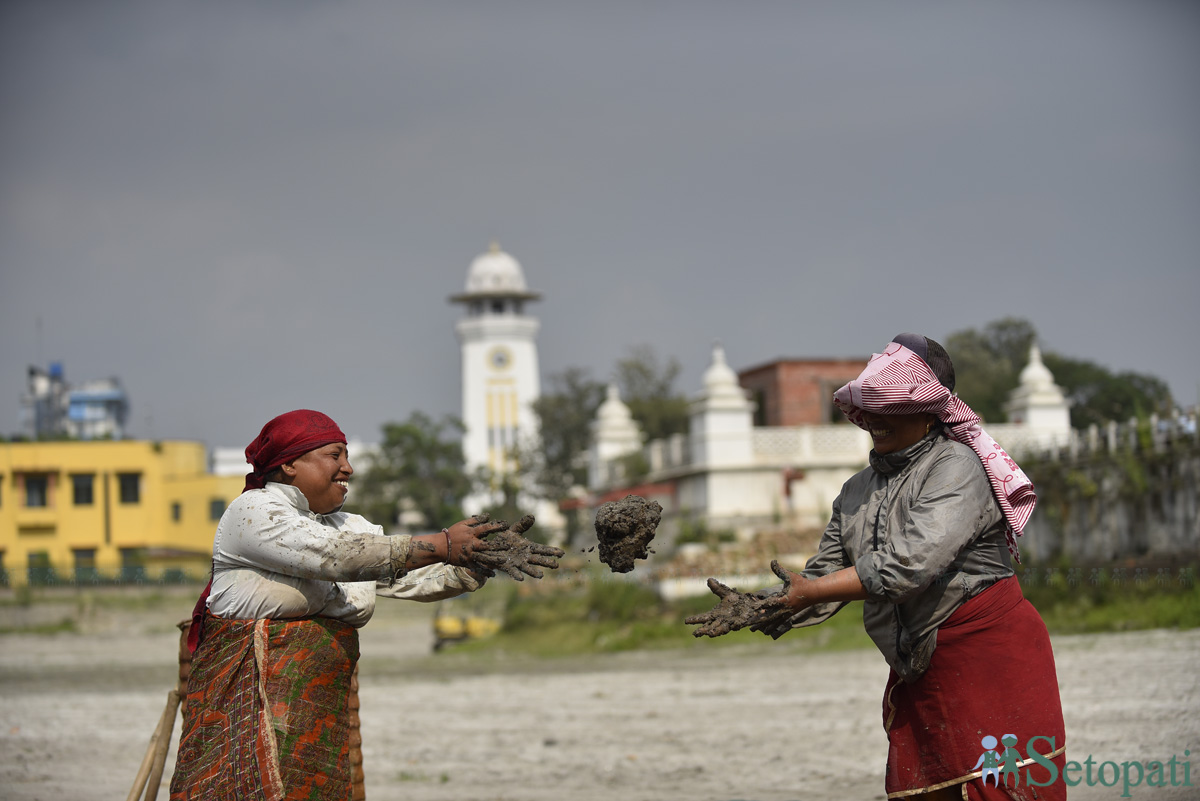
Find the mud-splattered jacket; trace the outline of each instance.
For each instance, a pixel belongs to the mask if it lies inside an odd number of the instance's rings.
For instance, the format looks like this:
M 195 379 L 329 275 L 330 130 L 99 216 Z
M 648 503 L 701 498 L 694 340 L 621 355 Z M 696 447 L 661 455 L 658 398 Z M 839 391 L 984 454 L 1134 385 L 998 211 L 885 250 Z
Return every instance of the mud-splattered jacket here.
M 848 480 L 834 502 L 832 516 L 815 554 L 801 573 L 811 578 L 853 566 L 869 596 L 864 605 L 864 627 L 893 669 L 907 682 L 915 681 L 926 671 L 935 648 L 937 628 L 965 601 L 1014 572 L 1004 533 L 1006 524 L 978 456 L 969 448 L 935 431 L 904 451 L 883 455 L 871 452 L 871 465 Z M 842 602 L 830 602 L 805 609 L 791 618 L 789 628 L 821 623 L 846 605 Z
M 213 582 L 208 601 L 209 611 L 221 617 L 237 619 L 292 619 L 318 616 L 333 618 L 360 627 L 373 615 L 376 596 L 434 602 L 477 589 L 483 583 L 465 569 L 440 563 L 404 572 L 412 541 L 410 535 L 385 535 L 382 528 L 355 514 L 338 512 L 322 515 L 311 512 L 304 494 L 293 486 L 269 482 L 264 489 L 245 491 L 227 508 L 217 527 L 213 549 Z

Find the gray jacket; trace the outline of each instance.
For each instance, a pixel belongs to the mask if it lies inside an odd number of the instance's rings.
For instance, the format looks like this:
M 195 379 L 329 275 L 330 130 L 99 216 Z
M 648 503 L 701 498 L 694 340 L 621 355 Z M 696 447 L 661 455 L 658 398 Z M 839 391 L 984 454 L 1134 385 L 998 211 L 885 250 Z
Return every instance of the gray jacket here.
M 971 449 L 936 430 L 902 452 L 884 455 L 871 452 L 871 465 L 847 480 L 833 506 L 833 513 L 816 553 L 801 572 L 812 579 L 853 565 L 869 596 L 864 605 L 864 627 L 889 664 L 907 682 L 914 682 L 927 670 L 936 645 L 937 628 L 963 603 L 1001 579 L 1014 574 L 1005 536 L 1006 523 L 978 456 Z M 822 623 L 846 605 L 842 601 L 812 606 L 791 617 L 784 629 Z

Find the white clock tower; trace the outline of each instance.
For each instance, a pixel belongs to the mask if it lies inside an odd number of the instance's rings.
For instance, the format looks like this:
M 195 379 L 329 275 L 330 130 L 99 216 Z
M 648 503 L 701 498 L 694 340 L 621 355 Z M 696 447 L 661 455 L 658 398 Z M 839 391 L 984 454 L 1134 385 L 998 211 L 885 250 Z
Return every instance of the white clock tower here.
M 539 328 L 538 320 L 525 314 L 526 303 L 540 299 L 540 294 L 527 289 L 520 263 L 493 243 L 488 252 L 477 257 L 470 266 L 464 293 L 450 297 L 451 302 L 463 304 L 467 314 L 455 324 L 462 351 L 462 418 L 466 428 L 462 444 L 466 468 L 473 472 L 482 467 L 491 478 L 492 496 L 471 500 L 481 503 L 496 499 L 504 476 L 516 471 L 514 447 L 535 440 L 539 428 L 531 405 L 540 395 L 538 356 L 535 341 Z M 467 508 L 468 514 L 478 510 Z

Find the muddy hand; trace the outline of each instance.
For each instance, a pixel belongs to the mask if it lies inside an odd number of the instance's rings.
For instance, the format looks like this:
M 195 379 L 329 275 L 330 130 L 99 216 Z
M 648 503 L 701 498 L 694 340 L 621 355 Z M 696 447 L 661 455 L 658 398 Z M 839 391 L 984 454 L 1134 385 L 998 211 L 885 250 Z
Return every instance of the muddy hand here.
M 707 636 L 712 637 L 721 636 L 744 626 L 741 622 L 751 610 L 752 604 L 750 597 L 739 592 L 710 577 L 707 581 L 707 585 L 711 592 L 719 598 L 718 604 L 712 610 L 685 618 L 685 624 L 700 626 L 692 632 L 695 637 Z
M 763 619 L 750 626 L 750 631 L 760 633 L 777 639 L 792 628 L 792 616 L 795 612 L 788 604 L 788 596 L 792 588 L 792 574 L 780 566 L 778 561 L 772 560 L 770 568 L 774 574 L 785 581 L 783 585 L 770 586 L 766 589 L 751 592 L 751 596 L 761 602 L 760 611 Z
M 781 566 L 777 560 L 771 560 L 771 570 L 784 582 L 777 595 L 772 596 L 770 604 L 786 609 L 790 612 L 798 612 L 812 605 L 817 602 L 815 581 L 802 574 L 789 571 Z
M 804 592 L 807 579 L 783 568 L 776 559 L 771 561 L 771 569 L 783 582 L 783 586 L 775 586 L 752 594 L 761 601 L 760 612 L 763 618 L 750 626 L 751 630 L 777 638 L 791 628 L 791 618 L 798 611 L 809 605 Z
M 721 601 L 710 611 L 685 618 L 685 624 L 700 626 L 692 632 L 695 637 L 717 637 L 733 631 L 766 623 L 779 615 L 780 609 L 778 602 L 772 597 L 765 598 L 754 594 L 741 593 L 723 584 L 714 578 L 709 578 L 707 583 L 709 588 Z
M 507 526 L 505 522 L 489 523 L 489 516 L 485 513 L 455 523 L 445 531 L 447 539 L 447 556 L 445 561 L 450 564 L 460 566 L 469 566 L 475 549 L 485 542 L 485 537 L 495 532 L 504 530 Z
M 533 542 L 522 535 L 531 528 L 534 522 L 534 516 L 526 515 L 510 528 L 506 526 L 504 530 L 494 531 L 491 536 L 475 545 L 471 554 L 472 562 L 486 571 L 501 571 L 518 581 L 523 581 L 526 574 L 535 578 L 542 578 L 544 574 L 541 568 L 557 569 L 558 565 L 557 559 L 566 553 L 558 548 Z

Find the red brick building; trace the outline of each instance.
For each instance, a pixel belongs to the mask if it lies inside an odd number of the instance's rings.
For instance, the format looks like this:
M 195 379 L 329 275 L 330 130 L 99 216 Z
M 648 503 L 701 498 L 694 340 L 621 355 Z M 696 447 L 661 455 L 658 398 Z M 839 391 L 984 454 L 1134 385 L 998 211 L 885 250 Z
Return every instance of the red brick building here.
M 845 419 L 832 402 L 833 392 L 849 381 L 857 377 L 866 365 L 868 357 L 857 359 L 779 360 L 744 370 L 739 373 L 739 384 L 750 392 L 750 396 L 755 403 L 754 426 L 786 426 L 817 425 L 841 422 Z

